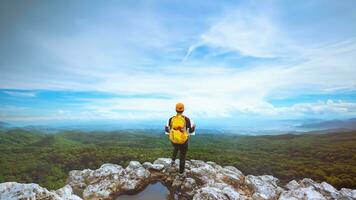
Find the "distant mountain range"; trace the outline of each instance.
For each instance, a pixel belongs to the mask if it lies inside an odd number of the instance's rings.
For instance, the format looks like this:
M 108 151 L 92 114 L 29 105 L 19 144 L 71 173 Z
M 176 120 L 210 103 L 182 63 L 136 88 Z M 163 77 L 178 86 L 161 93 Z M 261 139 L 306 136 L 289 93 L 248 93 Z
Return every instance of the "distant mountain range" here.
M 351 118 L 353 119 L 339 120 L 332 120 L 317 122 L 306 123 L 296 127 L 310 130 L 320 130 L 335 129 L 339 129 L 356 130 L 356 118 Z
M 271 127 L 259 126 L 251 128 L 252 127 L 244 127 L 234 126 L 233 124 L 229 124 L 223 127 L 210 127 L 208 128 L 202 125 L 198 127 L 197 133 L 212 134 L 217 134 L 222 133 L 229 134 L 252 135 L 278 135 L 287 133 L 296 134 L 308 132 L 327 132 L 356 130 L 356 118 L 350 118 L 352 119 L 338 120 L 326 120 L 314 119 L 298 121 L 274 121 L 273 123 L 280 126 Z M 69 130 L 92 131 L 105 131 L 128 130 L 134 130 L 137 132 L 146 131 L 157 133 L 163 131 L 163 126 L 156 122 L 152 123 L 130 122 L 131 123 L 115 122 L 104 122 L 82 123 L 75 124 L 75 123 L 68 124 L 30 125 L 25 125 L 11 124 L 6 122 L 0 121 L 0 129 L 19 128 L 31 131 L 36 131 L 46 133 L 56 133 L 62 131 Z
M 10 128 L 11 126 L 11 124 L 4 122 L 0 121 L 0 128 Z

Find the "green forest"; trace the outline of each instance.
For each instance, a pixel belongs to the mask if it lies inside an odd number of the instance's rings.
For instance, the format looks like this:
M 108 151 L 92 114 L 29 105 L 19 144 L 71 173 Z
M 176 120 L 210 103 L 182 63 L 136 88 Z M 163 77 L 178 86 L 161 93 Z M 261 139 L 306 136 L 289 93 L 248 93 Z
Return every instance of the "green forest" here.
M 151 162 L 160 157 L 170 157 L 172 148 L 167 136 L 156 130 L 138 131 L 91 132 L 77 131 L 65 131 L 54 134 L 48 134 L 22 129 L 5 129 L 0 131 L 0 182 L 13 181 L 30 183 L 34 182 L 50 189 L 55 189 L 64 186 L 69 170 L 86 168 L 95 169 L 104 163 L 114 163 L 125 166 L 132 160 L 137 160 L 141 162 L 147 161 Z M 279 178 L 282 185 L 293 179 L 308 177 L 320 182 L 325 180 L 337 188 L 356 188 L 356 132 L 341 132 L 339 133 L 315 134 L 307 134 L 295 135 L 291 134 L 272 136 L 245 136 L 229 134 L 198 134 L 190 138 L 189 144 L 188 159 L 198 159 L 206 161 L 213 161 L 222 165 L 232 165 L 238 168 L 245 174 L 251 174 L 255 175 L 270 174 Z

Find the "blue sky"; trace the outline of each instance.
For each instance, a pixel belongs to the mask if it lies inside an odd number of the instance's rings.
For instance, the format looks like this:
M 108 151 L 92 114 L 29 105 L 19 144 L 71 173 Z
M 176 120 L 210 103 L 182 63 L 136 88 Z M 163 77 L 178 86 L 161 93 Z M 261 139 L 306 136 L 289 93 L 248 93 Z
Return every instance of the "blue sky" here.
M 356 4 L 354 0 L 333 1 L 146 1 L 0 1 L 0 120 L 13 123 L 40 124 L 63 122 L 102 121 L 156 121 L 160 123 L 173 114 L 175 102 L 185 102 L 186 114 L 197 121 L 207 125 L 222 121 L 231 124 L 247 124 L 254 126 L 270 120 L 346 119 L 356 117 Z

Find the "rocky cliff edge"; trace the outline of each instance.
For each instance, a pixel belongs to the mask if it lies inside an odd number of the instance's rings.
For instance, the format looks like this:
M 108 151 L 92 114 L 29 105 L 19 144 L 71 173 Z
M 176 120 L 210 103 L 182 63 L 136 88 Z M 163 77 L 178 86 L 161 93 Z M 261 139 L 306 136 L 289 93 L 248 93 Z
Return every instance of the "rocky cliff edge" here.
M 50 191 L 34 183 L 26 184 L 11 182 L 0 183 L 0 199 L 12 200 L 23 199 L 74 200 L 86 199 L 91 200 L 120 199 L 120 195 L 125 194 L 134 194 L 141 191 L 150 184 L 159 181 L 169 189 L 178 199 L 209 200 L 232 200 L 236 199 L 249 200 L 295 200 L 299 199 L 306 200 L 324 200 L 328 199 L 349 200 L 356 199 L 356 190 L 343 188 L 339 191 L 326 182 L 317 183 L 307 177 L 299 181 L 292 180 L 286 186 L 281 186 L 278 179 L 269 175 L 258 176 L 248 175 L 246 176 L 236 168 L 232 166 L 221 166 L 213 162 L 206 162 L 198 160 L 194 160 L 186 161 L 186 173 L 184 177 L 178 175 L 179 160 L 172 166 L 170 158 L 159 158 L 152 163 L 146 162 L 142 164 L 136 161 L 131 161 L 126 168 L 115 164 L 104 164 L 98 169 L 94 170 L 88 169 L 71 171 L 64 187 L 54 191 Z

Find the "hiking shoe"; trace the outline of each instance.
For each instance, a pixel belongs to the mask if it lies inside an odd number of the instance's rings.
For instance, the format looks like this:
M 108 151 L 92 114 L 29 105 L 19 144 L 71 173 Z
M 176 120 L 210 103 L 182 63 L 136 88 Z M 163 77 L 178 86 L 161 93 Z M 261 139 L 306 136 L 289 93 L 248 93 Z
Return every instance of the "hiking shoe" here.
M 173 182 L 172 185 L 174 187 L 180 186 L 184 181 L 186 177 L 184 173 L 182 174 L 178 173 L 175 177 Z
M 176 165 L 175 161 L 171 161 L 170 166 L 176 166 Z
M 184 173 L 179 173 L 179 175 L 178 175 L 180 180 L 184 180 L 187 176 L 186 172 L 182 172 Z

